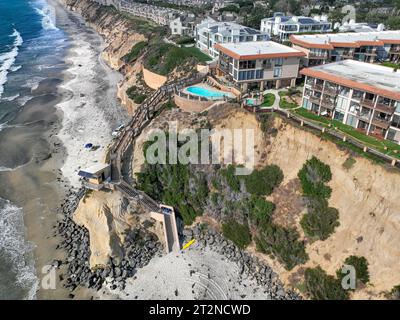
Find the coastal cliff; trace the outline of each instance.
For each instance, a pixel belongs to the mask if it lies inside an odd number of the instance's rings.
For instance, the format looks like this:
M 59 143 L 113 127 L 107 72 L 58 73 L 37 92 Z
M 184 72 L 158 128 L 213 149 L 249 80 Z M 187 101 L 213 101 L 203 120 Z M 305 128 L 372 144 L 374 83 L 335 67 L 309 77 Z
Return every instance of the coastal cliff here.
M 79 13 L 84 18 L 88 25 L 101 35 L 104 40 L 105 45 L 102 54 L 102 58 L 112 69 L 120 71 L 124 75 L 124 79 L 119 83 L 117 96 L 121 101 L 122 105 L 127 108 L 128 112 L 132 112 L 137 105 L 133 100 L 129 98 L 126 92 L 128 88 L 134 84 L 136 79 L 136 75 L 142 71 L 142 65 L 140 61 L 133 64 L 126 63 L 123 59 L 130 51 L 135 44 L 147 40 L 149 36 L 136 30 L 132 23 L 128 18 L 121 14 L 114 7 L 106 7 L 89 0 L 62 0 L 67 8 L 72 11 Z

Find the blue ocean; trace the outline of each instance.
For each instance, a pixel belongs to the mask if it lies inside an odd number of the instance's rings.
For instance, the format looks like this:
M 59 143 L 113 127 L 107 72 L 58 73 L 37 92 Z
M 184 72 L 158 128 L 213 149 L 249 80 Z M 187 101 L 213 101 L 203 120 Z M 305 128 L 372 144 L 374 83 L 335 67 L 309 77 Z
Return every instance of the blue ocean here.
M 56 27 L 55 15 L 52 8 L 43 0 L 0 0 L 0 133 L 16 126 L 14 121 L 31 99 L 37 99 L 40 93 L 34 93 L 42 81 L 60 73 L 63 65 L 63 59 L 69 40 L 62 30 Z M 5 191 L 1 192 L 8 189 L 1 174 L 13 171 L 27 163 L 24 151 L 12 153 L 3 147 L 8 145 L 5 137 L 0 136 L 0 299 L 31 299 L 35 297 L 37 285 L 32 253 L 33 247 L 26 239 L 26 229 L 24 225 L 24 213 L 21 205 L 8 199 Z

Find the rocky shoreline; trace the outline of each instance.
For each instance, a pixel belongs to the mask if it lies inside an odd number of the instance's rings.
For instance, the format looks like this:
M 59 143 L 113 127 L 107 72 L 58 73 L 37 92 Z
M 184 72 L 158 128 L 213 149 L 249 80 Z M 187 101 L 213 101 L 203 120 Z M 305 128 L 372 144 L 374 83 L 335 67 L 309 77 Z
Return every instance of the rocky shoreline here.
M 295 292 L 285 289 L 277 274 L 268 266 L 263 263 L 259 259 L 240 249 L 212 228 L 208 227 L 204 229 L 199 223 L 191 229 L 185 229 L 184 234 L 187 242 L 194 237 L 203 249 L 208 248 L 220 254 L 226 258 L 231 262 L 237 264 L 239 268 L 239 272 L 242 278 L 255 280 L 260 287 L 273 299 L 278 300 L 298 300 L 302 298 Z
M 58 269 L 63 265 L 67 267 L 65 274 L 60 274 L 59 279 L 70 292 L 69 297 L 74 298 L 74 290 L 81 286 L 99 291 L 106 283 L 112 289 L 124 289 L 126 279 L 134 275 L 137 269 L 147 265 L 156 254 L 161 254 L 162 246 L 154 236 L 142 228 L 131 230 L 127 236 L 123 248 L 124 255 L 122 259 L 110 258 L 110 265 L 91 270 L 89 266 L 90 248 L 89 234 L 86 228 L 80 226 L 75 223 L 72 218 L 80 200 L 85 196 L 85 189 L 81 189 L 77 192 L 69 191 L 58 212 L 63 215 L 63 219 L 58 222 L 56 228 L 56 234 L 61 236 L 62 240 L 56 249 L 64 249 L 67 254 L 65 260 L 55 260 L 52 265 Z
M 88 288 L 98 292 L 102 289 L 119 290 L 123 292 L 127 279 L 134 277 L 138 269 L 143 268 L 157 255 L 161 257 L 164 253 L 163 246 L 154 235 L 142 227 L 130 230 L 123 245 L 123 259 L 110 258 L 110 265 L 91 270 L 89 266 L 90 246 L 89 233 L 85 228 L 78 225 L 71 219 L 80 201 L 86 193 L 83 188 L 78 191 L 69 191 L 58 212 L 64 217 L 56 226 L 56 235 L 61 236 L 62 240 L 56 249 L 64 249 L 67 254 L 65 260 L 53 260 L 53 267 L 59 269 L 59 279 L 69 291 L 69 298 L 75 298 L 74 290 L 80 287 Z M 297 300 L 302 298 L 297 294 L 285 289 L 278 276 L 271 268 L 246 252 L 241 250 L 216 231 L 210 227 L 203 228 L 199 223 L 192 228 L 184 230 L 184 241 L 195 239 L 202 250 L 209 249 L 221 255 L 231 262 L 237 264 L 241 279 L 255 280 L 258 285 L 271 299 L 282 300 Z M 61 271 L 62 266 L 65 271 Z

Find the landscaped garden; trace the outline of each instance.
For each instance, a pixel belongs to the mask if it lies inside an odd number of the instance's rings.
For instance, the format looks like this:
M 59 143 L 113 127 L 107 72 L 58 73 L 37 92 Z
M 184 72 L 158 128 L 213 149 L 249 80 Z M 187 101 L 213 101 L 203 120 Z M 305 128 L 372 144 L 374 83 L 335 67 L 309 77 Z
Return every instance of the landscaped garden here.
M 275 99 L 276 99 L 274 94 L 272 93 L 266 93 L 268 94 L 264 95 L 264 100 L 261 106 L 264 107 L 270 107 L 275 103 Z
M 300 108 L 292 111 L 297 115 L 312 121 L 316 122 L 321 125 L 328 128 L 329 127 L 337 130 L 348 135 L 368 147 L 373 148 L 387 155 L 395 157 L 400 159 L 400 145 L 393 142 L 387 140 L 383 140 L 376 138 L 372 136 L 368 136 L 351 126 L 344 124 L 339 121 L 326 118 L 318 115 L 303 108 Z

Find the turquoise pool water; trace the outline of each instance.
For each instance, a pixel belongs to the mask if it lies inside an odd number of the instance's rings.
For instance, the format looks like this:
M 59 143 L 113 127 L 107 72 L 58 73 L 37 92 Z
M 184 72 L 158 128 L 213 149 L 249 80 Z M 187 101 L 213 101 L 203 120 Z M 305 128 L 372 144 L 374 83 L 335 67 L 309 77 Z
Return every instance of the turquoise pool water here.
M 228 93 L 224 93 L 220 91 L 213 90 L 202 87 L 196 86 L 192 86 L 185 89 L 190 93 L 200 96 L 205 97 L 211 99 L 216 99 L 226 97 L 232 97 L 232 94 Z

